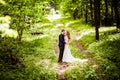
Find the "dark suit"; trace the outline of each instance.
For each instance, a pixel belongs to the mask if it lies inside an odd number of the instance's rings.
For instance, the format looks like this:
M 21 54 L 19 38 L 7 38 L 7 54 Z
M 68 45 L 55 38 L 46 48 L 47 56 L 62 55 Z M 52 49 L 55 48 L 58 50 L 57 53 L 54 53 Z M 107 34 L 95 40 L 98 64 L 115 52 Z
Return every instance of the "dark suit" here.
M 65 35 L 61 34 L 59 36 L 59 44 L 58 44 L 60 52 L 59 50 L 59 57 L 58 62 L 62 62 L 63 55 L 65 43 L 64 36 Z

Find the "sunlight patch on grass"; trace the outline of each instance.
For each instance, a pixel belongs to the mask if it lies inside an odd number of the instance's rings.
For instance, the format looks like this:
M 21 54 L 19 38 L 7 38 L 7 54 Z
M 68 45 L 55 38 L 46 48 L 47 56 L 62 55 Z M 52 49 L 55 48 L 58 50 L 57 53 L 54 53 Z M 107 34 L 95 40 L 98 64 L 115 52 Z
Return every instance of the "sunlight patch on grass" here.
M 0 17 L 0 21 L 3 23 L 8 23 L 9 25 L 11 18 L 10 16 L 6 16 L 4 17 Z
M 34 26 L 34 28 L 31 27 L 31 29 L 35 29 L 33 28 L 37 29 L 35 28 L 41 28 L 41 25 L 39 23 L 35 23 Z
M 6 5 L 6 2 L 4 0 L 0 0 L 0 3 L 4 5 Z
M 39 39 L 49 37 L 49 35 L 45 34 L 47 35 L 42 35 L 38 37 Z
M 53 26 L 53 24 L 49 23 L 43 23 L 45 24 L 41 24 L 40 27 L 43 28 L 48 28 Z
M 51 60 L 47 59 L 42 59 L 44 60 L 39 60 L 34 64 L 37 66 L 42 66 L 46 69 L 56 70 L 57 66 L 58 66 L 57 63 L 51 62 Z
M 101 69 L 100 66 L 96 64 L 91 67 L 95 70 L 102 69 L 102 74 L 105 74 L 105 80 L 112 78 L 110 79 L 116 79 L 114 78 L 118 79 L 119 78 L 119 74 L 120 72 L 118 72 L 119 67 L 120 55 L 119 56 L 120 50 L 119 48 L 120 44 L 119 46 L 120 40 L 120 33 L 117 33 L 116 28 L 117 27 L 102 27 L 98 30 L 100 31 L 99 35 L 100 33 L 100 41 L 95 42 L 95 32 L 91 34 L 91 33 L 84 36 L 83 36 L 81 40 L 84 45 L 89 51 L 97 61 L 97 63 L 101 65 L 102 67 Z M 98 71 L 97 75 L 99 73 Z
M 58 14 L 49 14 L 51 15 L 47 15 L 47 19 L 52 22 L 62 17 L 62 15 Z
M 17 38 L 18 34 L 17 31 L 16 31 L 12 29 L 6 29 L 2 35 L 0 36 L 5 37 L 10 37 Z
M 23 39 L 24 40 L 29 42 L 32 41 L 39 39 L 41 39 L 49 37 L 50 36 L 46 34 L 44 35 L 34 36 L 28 35 L 30 36 Z
M 44 65 L 49 65 L 50 63 L 51 62 L 47 59 L 42 59 L 44 60 L 41 60 L 37 62 L 36 61 L 36 66 L 43 64 Z M 48 66 L 45 67 L 48 68 Z
M 102 32 L 104 32 L 110 30 L 108 31 L 114 30 L 117 28 L 115 27 L 100 27 L 99 31 Z
M 58 28 L 60 27 L 64 27 L 65 25 L 61 23 L 62 24 L 56 24 L 55 27 Z
M 75 20 L 77 21 L 70 21 L 66 23 L 65 27 L 69 27 L 72 23 L 73 24 L 80 22 L 80 20 Z
M 83 31 L 79 34 L 81 35 L 76 36 L 76 40 L 78 40 L 85 36 L 86 35 L 93 33 L 95 33 L 95 30 L 93 29 L 88 29 L 90 30 Z M 101 27 L 99 30 L 99 32 L 104 32 L 109 30 L 109 31 L 117 29 L 114 27 Z
M 3 23 L 5 24 L 0 24 L 0 31 L 4 31 L 4 30 L 9 28 L 10 27 L 8 23 Z
M 4 37 L 10 37 L 17 38 L 18 36 L 18 32 L 12 29 L 10 29 L 10 24 L 9 26 L 11 18 L 10 16 L 6 16 L 4 17 L 0 17 L 0 28 L 1 36 Z M 5 2 L 3 0 L 0 1 Z

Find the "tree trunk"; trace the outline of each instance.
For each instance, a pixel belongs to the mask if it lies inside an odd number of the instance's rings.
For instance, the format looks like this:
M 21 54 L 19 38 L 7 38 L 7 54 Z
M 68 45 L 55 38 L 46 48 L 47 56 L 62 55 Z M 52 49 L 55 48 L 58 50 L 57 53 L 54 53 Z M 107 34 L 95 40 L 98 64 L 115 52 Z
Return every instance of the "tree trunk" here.
M 90 9 L 91 21 L 93 21 L 93 4 L 92 0 L 90 0 Z
M 105 26 L 109 25 L 108 24 L 108 0 L 104 0 L 106 9 L 105 10 L 105 20 L 104 18 L 105 22 Z
M 117 26 L 116 24 L 117 29 L 120 29 L 120 18 L 119 14 L 118 5 L 119 0 L 112 0 L 114 9 L 116 22 Z
M 114 9 L 113 8 L 113 4 L 111 0 L 111 18 L 112 22 L 114 19 L 114 15 L 113 11 Z
M 86 7 L 85 16 L 85 21 L 87 24 L 88 20 L 88 11 L 87 7 L 88 8 L 86 3 Z
M 99 40 L 99 33 L 100 21 L 100 0 L 94 0 L 94 12 L 95 24 L 96 37 L 96 40 Z
M 21 41 L 23 32 L 23 29 L 20 29 L 18 32 L 18 41 Z
M 78 11 L 79 10 L 75 9 L 73 15 L 74 20 L 76 20 L 76 19 L 78 15 Z

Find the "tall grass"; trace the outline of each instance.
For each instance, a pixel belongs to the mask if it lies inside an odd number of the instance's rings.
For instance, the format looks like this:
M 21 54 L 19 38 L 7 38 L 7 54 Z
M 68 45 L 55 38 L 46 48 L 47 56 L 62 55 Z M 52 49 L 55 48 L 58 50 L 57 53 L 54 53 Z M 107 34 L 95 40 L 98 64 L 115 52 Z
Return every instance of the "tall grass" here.
M 47 34 L 39 35 L 31 35 L 31 34 L 26 32 L 25 34 L 24 32 L 23 38 L 21 42 L 16 42 L 18 41 L 12 40 L 10 42 L 10 39 L 8 40 L 9 42 L 3 44 L 4 47 L 4 45 L 8 46 L 4 48 L 2 46 L 0 49 L 3 50 L 3 51 L 5 55 L 5 49 L 7 49 L 7 51 L 6 51 L 8 54 L 12 52 L 9 52 L 8 49 L 17 54 L 19 54 L 15 56 L 18 56 L 18 61 L 21 56 L 21 59 L 22 59 L 18 64 L 14 64 L 8 63 L 11 61 L 9 61 L 6 63 L 5 64 L 3 60 L 0 60 L 0 77 L 1 75 L 0 79 L 3 80 L 34 80 L 56 80 L 56 70 L 55 72 L 57 57 L 55 56 L 54 49 L 54 40 L 52 43 L 51 38 L 48 33 L 48 36 L 44 36 Z M 8 59 L 10 58 L 6 58 L 4 59 Z M 0 56 L 2 57 L 2 55 Z M 20 56 L 18 55 L 22 55 Z M 5 57 L 4 55 L 3 56 Z
M 120 52 L 120 48 L 119 50 L 120 44 L 119 46 L 120 42 L 120 37 L 119 33 L 117 33 L 115 29 L 109 30 L 108 28 L 108 30 L 100 32 L 100 41 L 96 42 L 95 41 L 94 33 L 85 35 L 81 40 L 82 42 L 91 53 L 97 60 L 98 64 L 100 64 L 102 69 L 102 73 L 105 74 L 106 77 L 102 79 L 104 80 L 109 79 L 109 80 L 113 80 L 114 79 L 119 80 L 120 78 L 119 73 L 120 75 L 120 69 L 119 71 L 120 67 L 119 68 L 120 64 L 120 54 L 119 56 Z

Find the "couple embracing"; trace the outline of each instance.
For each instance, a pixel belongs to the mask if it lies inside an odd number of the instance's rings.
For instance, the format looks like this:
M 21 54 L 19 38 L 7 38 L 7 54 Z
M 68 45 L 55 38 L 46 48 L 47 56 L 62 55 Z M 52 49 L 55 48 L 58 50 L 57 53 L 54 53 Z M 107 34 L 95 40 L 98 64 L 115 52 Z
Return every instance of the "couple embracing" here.
M 69 62 L 78 61 L 79 59 L 78 58 L 74 58 L 71 53 L 69 46 L 70 37 L 70 33 L 67 31 L 63 29 L 62 28 L 61 33 L 59 36 L 59 45 L 58 43 L 59 49 L 59 54 L 58 63 L 65 62 Z

